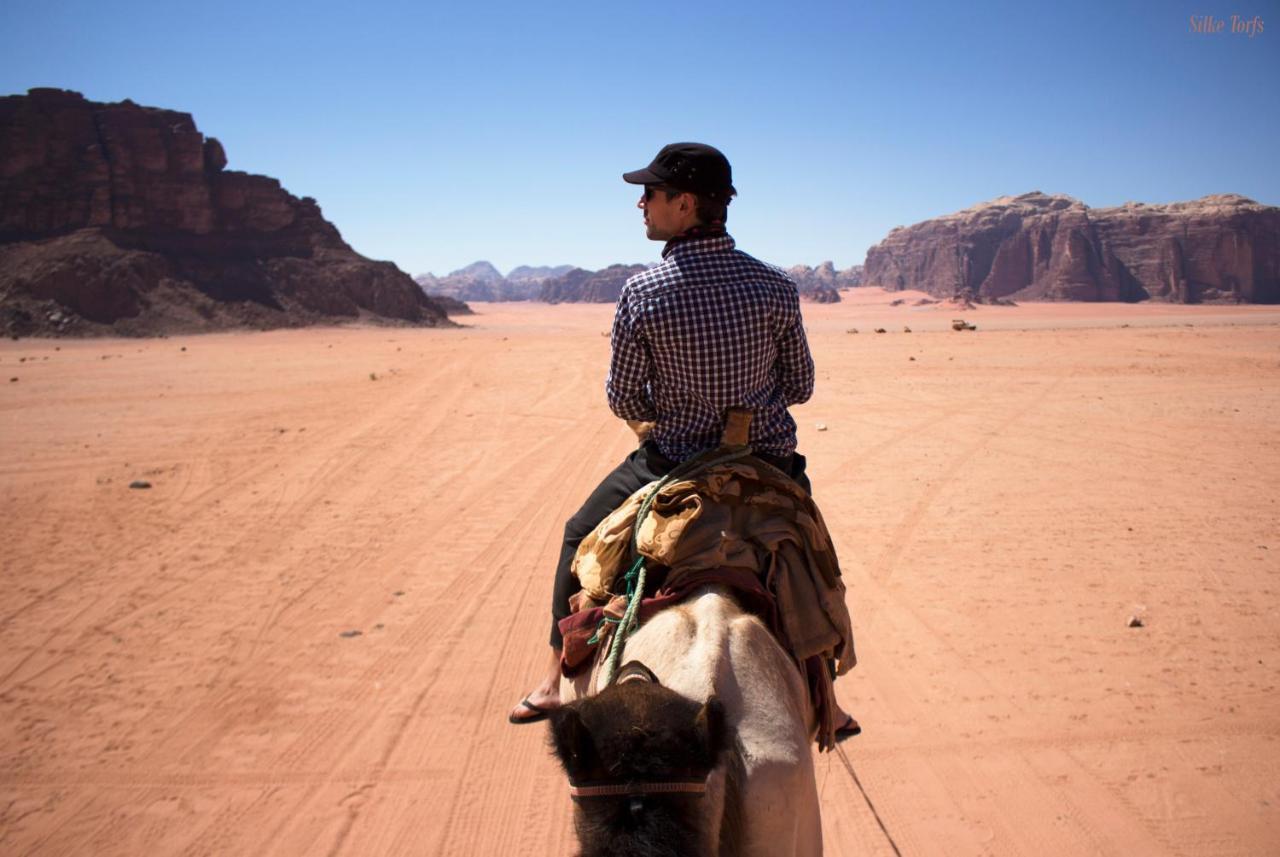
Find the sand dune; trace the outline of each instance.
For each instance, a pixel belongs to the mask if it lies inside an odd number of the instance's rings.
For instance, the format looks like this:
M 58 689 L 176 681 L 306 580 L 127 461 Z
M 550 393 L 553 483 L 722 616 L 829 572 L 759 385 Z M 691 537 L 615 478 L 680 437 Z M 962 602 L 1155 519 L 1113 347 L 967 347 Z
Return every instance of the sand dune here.
M 570 801 L 539 727 L 509 727 L 504 716 L 542 663 L 551 569 L 563 520 L 633 441 L 602 401 L 610 306 L 481 305 L 461 330 L 334 329 L 140 340 L 0 343 L 0 517 L 4 531 L 0 610 L 0 852 L 16 854 L 571 854 Z M 839 304 L 804 307 L 820 375 L 816 397 L 796 411 L 816 493 L 842 555 L 862 664 L 836 688 L 867 731 L 817 760 L 828 854 L 1135 854 L 1238 855 L 1280 852 L 1280 537 L 1280 312 L 1277 308 L 1084 305 L 982 307 L 961 314 L 980 329 L 955 334 L 947 307 L 889 306 L 890 296 L 865 290 Z

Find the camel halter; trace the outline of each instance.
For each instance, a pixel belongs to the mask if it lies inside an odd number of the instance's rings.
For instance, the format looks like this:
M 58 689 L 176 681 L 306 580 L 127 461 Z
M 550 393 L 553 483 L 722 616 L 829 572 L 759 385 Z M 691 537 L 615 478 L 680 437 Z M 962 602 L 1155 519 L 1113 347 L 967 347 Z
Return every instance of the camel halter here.
M 704 780 L 616 783 L 581 785 L 571 783 L 570 794 L 574 799 L 602 797 L 632 796 L 656 794 L 704 794 L 707 788 L 705 778 Z
M 704 794 L 707 787 L 705 778 L 699 779 L 662 781 L 602 782 L 587 784 L 570 783 L 570 795 L 575 799 L 597 797 L 637 796 L 655 794 Z M 624 665 L 618 673 L 616 680 L 617 685 L 635 682 L 661 684 L 654 673 L 638 661 L 631 661 Z

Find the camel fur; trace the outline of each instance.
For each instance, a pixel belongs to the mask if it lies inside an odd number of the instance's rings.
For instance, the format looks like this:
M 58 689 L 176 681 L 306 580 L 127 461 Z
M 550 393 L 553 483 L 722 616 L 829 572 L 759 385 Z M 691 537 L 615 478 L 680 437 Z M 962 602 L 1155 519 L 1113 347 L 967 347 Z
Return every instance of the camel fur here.
M 706 772 L 706 795 L 658 795 L 580 798 L 575 806 L 575 822 L 583 855 L 678 854 L 690 857 L 811 857 L 822 854 L 821 821 L 810 745 L 816 728 L 802 675 L 761 620 L 743 610 L 726 589 L 712 586 L 700 589 L 686 601 L 654 616 L 628 639 L 624 659 L 644 664 L 660 682 L 620 681 L 593 696 L 599 667 L 562 682 L 561 695 L 567 704 L 552 716 L 552 743 L 571 780 L 651 781 L 665 777 L 685 778 Z M 662 840 L 677 850 L 662 850 Z

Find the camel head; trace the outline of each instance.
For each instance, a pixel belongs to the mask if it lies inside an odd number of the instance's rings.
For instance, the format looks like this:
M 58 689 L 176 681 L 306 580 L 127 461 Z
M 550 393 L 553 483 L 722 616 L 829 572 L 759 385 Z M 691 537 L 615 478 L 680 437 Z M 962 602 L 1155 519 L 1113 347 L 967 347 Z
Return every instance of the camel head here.
M 692 791 L 662 791 L 662 783 L 696 787 L 704 782 L 729 744 L 722 706 L 714 696 L 702 705 L 661 686 L 644 666 L 634 662 L 620 670 L 617 681 L 598 694 L 575 701 L 551 713 L 551 744 L 578 793 L 575 797 L 575 821 L 582 857 L 683 856 L 704 854 L 705 795 Z

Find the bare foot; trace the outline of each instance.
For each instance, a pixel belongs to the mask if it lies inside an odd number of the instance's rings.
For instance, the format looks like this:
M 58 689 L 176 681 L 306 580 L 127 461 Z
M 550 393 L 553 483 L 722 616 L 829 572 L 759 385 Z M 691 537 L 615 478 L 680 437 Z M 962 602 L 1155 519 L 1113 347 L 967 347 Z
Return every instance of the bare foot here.
M 540 684 L 513 708 L 509 714 L 509 722 L 515 724 L 531 723 L 544 720 L 550 710 L 560 707 L 559 683 L 560 679 L 560 650 L 551 647 L 547 669 Z
M 509 714 L 509 722 L 516 724 L 535 722 L 545 719 L 549 711 L 560 706 L 559 692 L 546 692 L 542 687 L 533 691 L 514 707 Z

